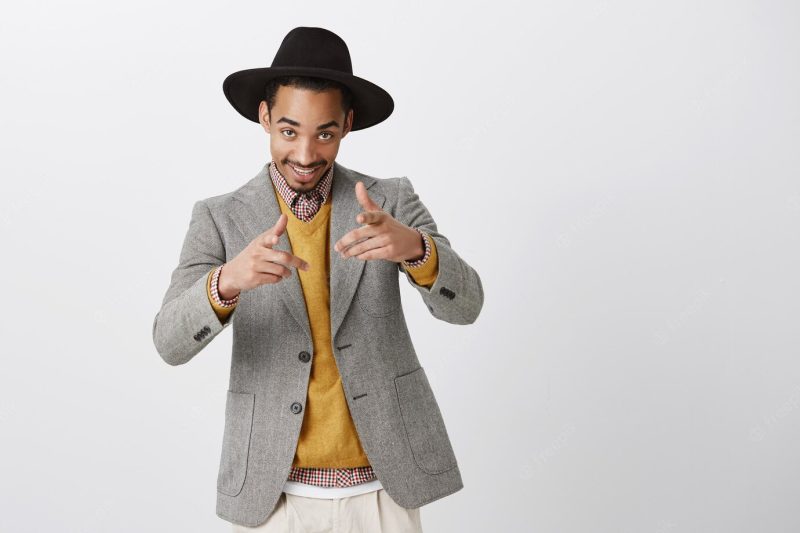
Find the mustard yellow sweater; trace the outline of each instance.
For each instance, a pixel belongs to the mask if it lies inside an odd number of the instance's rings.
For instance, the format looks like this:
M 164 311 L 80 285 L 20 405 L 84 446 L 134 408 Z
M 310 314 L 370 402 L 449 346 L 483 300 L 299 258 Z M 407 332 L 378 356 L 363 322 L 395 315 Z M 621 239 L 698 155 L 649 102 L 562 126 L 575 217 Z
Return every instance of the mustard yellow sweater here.
M 306 260 L 312 266 L 308 272 L 296 268 L 292 275 L 299 275 L 308 314 L 314 350 L 304 418 L 292 467 L 349 468 L 370 465 L 362 447 L 347 404 L 340 376 L 333 355 L 330 325 L 329 290 L 330 253 L 329 244 L 332 194 L 328 195 L 326 201 L 310 221 L 304 222 L 297 218 L 272 185 L 282 213 L 288 216 L 287 231 L 292 253 Z M 435 244 L 431 238 L 431 254 L 425 264 L 415 268 L 408 268 L 409 273 L 417 284 L 431 287 L 438 274 L 438 260 Z M 210 290 L 212 269 L 208 277 L 208 297 L 215 312 L 223 323 L 235 308 L 220 308 L 212 299 Z M 351 257 L 350 261 L 361 261 Z

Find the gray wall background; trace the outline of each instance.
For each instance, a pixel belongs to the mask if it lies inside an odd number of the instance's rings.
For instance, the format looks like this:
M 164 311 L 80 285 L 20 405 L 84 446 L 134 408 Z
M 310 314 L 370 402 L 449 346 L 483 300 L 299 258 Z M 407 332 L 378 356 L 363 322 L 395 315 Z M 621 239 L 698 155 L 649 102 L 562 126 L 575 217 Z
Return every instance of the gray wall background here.
M 213 511 L 230 351 L 230 329 L 187 365 L 174 368 L 162 363 L 151 342 L 150 327 L 175 265 L 194 201 L 232 190 L 251 178 L 269 158 L 267 136 L 232 110 L 221 92 L 222 79 L 235 70 L 268 65 L 287 30 L 299 25 L 329 27 L 348 41 L 356 74 L 376 82 L 395 96 L 396 110 L 387 122 L 344 139 L 338 161 L 378 177 L 407 175 L 456 249 L 481 273 L 487 297 L 482 315 L 472 326 L 455 326 L 433 320 L 413 289 L 404 285 L 404 305 L 412 335 L 439 399 L 463 473 L 465 489 L 421 510 L 426 532 L 786 532 L 798 530 L 800 415 L 800 252 L 800 106 L 800 8 L 795 1 L 688 1 L 504 2 L 346 2 L 29 2 L 6 7 L 0 21 L 2 146 L 0 211 L 3 292 L 0 385 L 0 530 L 20 532 L 229 531 Z

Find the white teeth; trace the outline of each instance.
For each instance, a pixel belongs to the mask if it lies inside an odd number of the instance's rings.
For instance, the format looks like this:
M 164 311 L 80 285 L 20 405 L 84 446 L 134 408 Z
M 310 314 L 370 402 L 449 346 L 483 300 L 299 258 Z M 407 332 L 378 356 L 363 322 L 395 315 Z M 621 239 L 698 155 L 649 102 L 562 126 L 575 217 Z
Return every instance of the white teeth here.
M 306 170 L 302 170 L 297 167 L 292 166 L 293 170 L 294 170 L 299 174 L 304 175 L 308 175 L 314 172 L 315 170 L 316 169 Z

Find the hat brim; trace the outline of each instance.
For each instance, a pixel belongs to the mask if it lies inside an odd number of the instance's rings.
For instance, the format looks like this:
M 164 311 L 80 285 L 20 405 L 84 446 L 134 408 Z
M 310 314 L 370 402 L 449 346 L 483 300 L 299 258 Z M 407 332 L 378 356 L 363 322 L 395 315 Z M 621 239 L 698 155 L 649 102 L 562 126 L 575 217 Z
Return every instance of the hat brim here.
M 265 89 L 267 82 L 274 78 L 287 75 L 320 77 L 337 81 L 348 87 L 353 92 L 353 106 L 354 116 L 351 131 L 367 128 L 380 123 L 390 116 L 394 108 L 394 102 L 389 93 L 377 85 L 362 78 L 336 70 L 321 68 L 297 67 L 268 67 L 243 70 L 232 73 L 223 81 L 223 91 L 228 101 L 242 116 L 259 124 L 258 109 L 260 102 L 266 98 Z

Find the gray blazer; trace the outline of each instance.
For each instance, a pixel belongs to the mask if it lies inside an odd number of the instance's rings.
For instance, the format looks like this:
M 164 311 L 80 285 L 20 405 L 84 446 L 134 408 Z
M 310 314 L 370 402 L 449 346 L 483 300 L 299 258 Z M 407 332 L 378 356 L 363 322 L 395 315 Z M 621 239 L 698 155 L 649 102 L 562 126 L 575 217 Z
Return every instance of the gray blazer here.
M 415 352 L 404 317 L 398 278 L 401 271 L 416 289 L 433 317 L 454 324 L 474 323 L 483 305 L 483 289 L 478 273 L 454 251 L 406 177 L 379 179 L 350 170 L 334 162 L 330 235 L 330 299 L 332 347 L 348 403 L 363 449 L 386 492 L 401 506 L 413 509 L 460 490 L 463 486 L 459 469 L 436 399 Z M 170 366 L 187 363 L 227 326 L 233 325 L 232 357 L 217 485 L 217 515 L 228 521 L 252 527 L 264 522 L 276 505 L 290 470 L 302 424 L 313 351 L 312 336 L 297 270 L 286 280 L 242 292 L 238 305 L 223 325 L 207 299 L 206 281 L 209 270 L 236 256 L 249 242 L 276 222 L 281 212 L 265 165 L 255 177 L 235 191 L 195 202 L 179 260 L 153 324 L 152 335 L 157 352 Z M 355 183 L 363 181 L 372 199 L 401 223 L 424 230 L 435 240 L 439 259 L 439 275 L 430 289 L 416 284 L 399 263 L 383 260 L 342 259 L 333 247 L 342 236 L 359 225 L 354 218 L 362 211 L 355 194 Z M 275 249 L 292 250 L 285 231 Z

